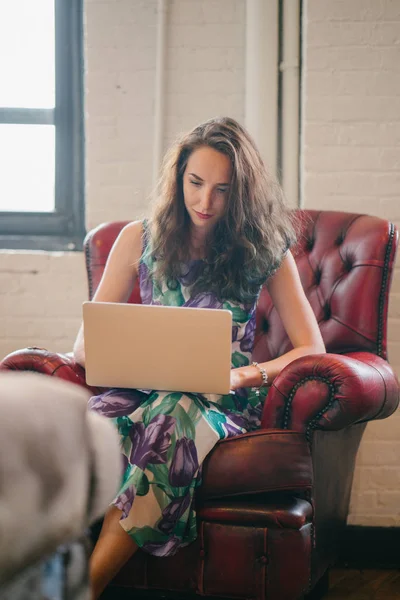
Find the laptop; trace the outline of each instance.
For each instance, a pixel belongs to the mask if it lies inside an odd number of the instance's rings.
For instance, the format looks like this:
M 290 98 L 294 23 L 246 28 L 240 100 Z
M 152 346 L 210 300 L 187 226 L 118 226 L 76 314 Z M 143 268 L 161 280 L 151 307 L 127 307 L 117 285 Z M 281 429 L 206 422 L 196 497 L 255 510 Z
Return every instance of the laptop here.
M 230 392 L 232 314 L 229 310 L 98 302 L 83 302 L 83 315 L 86 370 L 86 381 L 88 385 L 99 387 L 135 388 L 145 390 L 179 391 L 184 392 L 226 394 Z

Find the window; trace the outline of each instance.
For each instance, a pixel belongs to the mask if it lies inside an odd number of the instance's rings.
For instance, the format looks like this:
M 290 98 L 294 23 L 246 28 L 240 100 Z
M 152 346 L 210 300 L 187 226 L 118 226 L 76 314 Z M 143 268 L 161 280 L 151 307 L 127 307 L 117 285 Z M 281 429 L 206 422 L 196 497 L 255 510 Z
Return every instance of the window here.
M 0 5 L 0 247 L 51 250 L 81 248 L 84 234 L 83 172 L 82 43 L 82 0 L 13 0 L 8 2 L 1 0 Z

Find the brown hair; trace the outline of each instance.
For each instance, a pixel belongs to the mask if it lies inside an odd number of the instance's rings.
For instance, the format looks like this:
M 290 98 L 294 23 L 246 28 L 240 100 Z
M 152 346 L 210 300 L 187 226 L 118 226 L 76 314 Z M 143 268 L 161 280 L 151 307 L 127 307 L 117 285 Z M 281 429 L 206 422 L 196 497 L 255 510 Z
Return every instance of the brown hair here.
M 295 241 L 292 213 L 285 206 L 282 189 L 275 178 L 267 171 L 253 140 L 244 128 L 232 118 L 214 118 L 196 127 L 177 141 L 165 155 L 156 201 L 150 223 L 152 256 L 155 260 L 155 277 L 165 279 L 171 286 L 177 280 L 180 270 L 180 261 L 188 259 L 190 219 L 184 204 L 183 189 L 183 177 L 189 157 L 198 148 L 208 146 L 229 157 L 233 168 L 225 214 L 216 224 L 207 242 L 207 255 L 204 267 L 192 288 L 192 293 L 203 291 L 215 293 L 220 299 L 251 301 L 257 296 L 260 286 L 279 266 L 285 252 Z

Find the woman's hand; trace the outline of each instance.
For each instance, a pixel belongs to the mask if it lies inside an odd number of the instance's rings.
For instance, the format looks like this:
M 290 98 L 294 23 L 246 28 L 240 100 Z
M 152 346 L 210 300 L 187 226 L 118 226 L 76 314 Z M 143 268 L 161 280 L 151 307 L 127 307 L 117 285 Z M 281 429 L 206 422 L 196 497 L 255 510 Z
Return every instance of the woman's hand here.
M 252 365 L 231 369 L 230 384 L 232 392 L 239 388 L 256 386 L 257 387 L 262 384 L 262 378 L 260 372 L 257 368 Z
M 240 368 L 236 368 L 231 370 L 230 383 L 231 390 L 234 391 L 240 387 L 244 387 L 242 381 L 242 377 L 240 372 Z

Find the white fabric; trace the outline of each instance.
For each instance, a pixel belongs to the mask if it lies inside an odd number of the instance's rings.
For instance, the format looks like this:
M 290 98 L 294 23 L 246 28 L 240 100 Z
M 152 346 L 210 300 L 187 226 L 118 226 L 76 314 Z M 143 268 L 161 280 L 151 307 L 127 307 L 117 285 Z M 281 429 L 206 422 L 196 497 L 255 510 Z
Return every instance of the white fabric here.
M 103 514 L 116 493 L 120 477 L 120 453 L 118 439 L 113 426 L 108 419 L 89 413 L 87 409 L 88 392 L 76 385 L 53 377 L 26 372 L 0 372 L 0 584 L 21 569 L 50 553 L 60 544 L 82 535 L 85 527 Z

